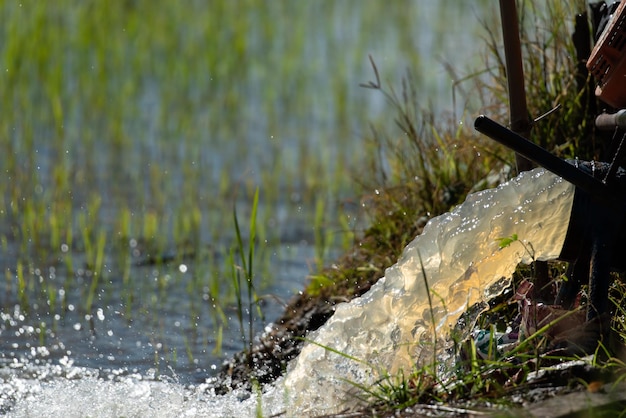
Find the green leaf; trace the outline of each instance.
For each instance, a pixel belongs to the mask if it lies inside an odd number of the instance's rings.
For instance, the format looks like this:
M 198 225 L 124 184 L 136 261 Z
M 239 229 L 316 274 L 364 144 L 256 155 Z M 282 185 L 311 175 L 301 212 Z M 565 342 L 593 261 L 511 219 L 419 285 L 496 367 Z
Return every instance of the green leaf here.
M 506 247 L 510 246 L 512 242 L 518 241 L 518 235 L 516 234 L 512 234 L 511 236 L 507 237 L 497 238 L 496 240 L 498 243 L 500 249 L 506 248 Z

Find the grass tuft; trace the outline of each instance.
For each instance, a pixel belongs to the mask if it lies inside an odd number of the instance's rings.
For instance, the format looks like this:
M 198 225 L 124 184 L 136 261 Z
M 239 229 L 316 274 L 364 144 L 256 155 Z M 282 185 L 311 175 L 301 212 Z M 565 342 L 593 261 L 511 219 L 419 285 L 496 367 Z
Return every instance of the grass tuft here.
M 231 250 L 232 275 L 231 279 L 235 289 L 235 294 L 237 302 L 237 318 L 239 323 L 242 341 L 244 344 L 244 352 L 251 353 L 254 341 L 254 327 L 255 319 L 258 315 L 259 320 L 263 321 L 263 316 L 255 286 L 255 273 L 254 266 L 256 242 L 256 225 L 259 191 L 257 187 L 254 195 L 250 219 L 248 235 L 248 242 L 247 249 L 244 243 L 239 224 L 236 208 L 233 208 L 233 217 L 236 235 L 236 246 L 234 251 L 239 255 L 240 266 L 234 264 L 235 259 Z M 242 287 L 241 280 L 242 274 L 244 279 L 245 288 Z M 244 299 L 247 295 L 247 304 L 244 304 Z M 245 323 L 247 321 L 247 331 Z

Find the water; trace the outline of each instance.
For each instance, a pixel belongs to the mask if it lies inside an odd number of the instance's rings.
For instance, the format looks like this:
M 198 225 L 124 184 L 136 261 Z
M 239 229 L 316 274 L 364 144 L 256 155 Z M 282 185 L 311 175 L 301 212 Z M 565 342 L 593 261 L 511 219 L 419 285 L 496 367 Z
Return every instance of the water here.
M 217 418 L 232 417 L 251 417 L 256 415 L 257 408 L 261 408 L 266 416 L 280 413 L 284 406 L 284 394 L 278 388 L 269 388 L 261 398 L 245 392 L 237 392 L 224 396 L 214 396 L 206 385 L 184 386 L 172 380 L 155 380 L 148 376 L 137 374 L 122 376 L 111 375 L 99 376 L 97 371 L 66 365 L 47 371 L 43 377 L 39 375 L 31 368 L 32 378 L 15 377 L 15 374 L 2 376 L 6 382 L 0 385 L 4 399 L 9 398 L 17 401 L 17 406 L 7 415 L 17 417 L 146 417 L 213 417 Z
M 238 391 L 223 397 L 215 397 L 204 384 L 182 386 L 174 377 L 158 380 L 139 374 L 110 372 L 104 375 L 91 369 L 76 368 L 66 362 L 56 369 L 45 368 L 43 373 L 35 366 L 14 365 L 5 382 L 5 402 L 16 404 L 10 415 L 15 417 L 46 416 L 167 416 L 253 416 L 259 407 L 266 416 L 284 411 L 290 416 L 315 415 L 335 412 L 356 404 L 355 389 L 347 380 L 364 385 L 372 384 L 384 371 L 395 372 L 426 364 L 431 360 L 434 334 L 440 351 L 450 344 L 449 331 L 467 307 L 499 294 L 507 284 L 501 280 L 511 276 L 518 263 L 557 258 L 560 252 L 568 225 L 574 187 L 560 178 L 542 169 L 536 169 L 493 189 L 470 195 L 464 203 L 451 212 L 432 219 L 417 238 L 408 245 L 398 263 L 388 269 L 384 277 L 363 296 L 338 307 L 334 316 L 310 337 L 316 344 L 308 344 L 290 366 L 286 377 L 265 388 L 261 396 Z M 500 249 L 496 239 L 517 234 L 525 248 L 519 241 Z M 422 273 L 426 274 L 433 297 L 432 319 Z M 354 361 L 318 346 L 326 346 L 358 359 Z
M 317 343 L 306 345 L 286 379 L 286 385 L 294 396 L 295 408 L 304 413 L 332 413 L 356 403 L 355 388 L 346 380 L 368 386 L 388 372 L 393 374 L 431 363 L 434 344 L 441 350 L 450 346 L 449 332 L 468 307 L 497 295 L 506 287 L 501 278 L 510 278 L 519 262 L 554 259 L 559 255 L 566 233 L 570 214 L 574 187 L 560 178 L 538 168 L 496 188 L 470 195 L 464 203 L 451 212 L 435 218 L 428 223 L 422 234 L 406 247 L 400 260 L 363 296 L 338 307 L 333 317 L 310 338 Z M 497 239 L 517 234 L 521 241 L 500 250 Z M 327 347 L 359 360 L 354 361 L 323 348 Z M 432 315 L 427 294 L 429 290 L 432 298 Z M 534 253 L 530 254 L 521 242 L 525 243 Z M 429 282 L 426 289 L 423 273 Z
M 234 304 L 226 303 L 224 313 L 233 326 L 225 331 L 226 337 L 221 345 L 221 352 L 215 352 L 217 326 L 222 320 L 216 317 L 207 283 L 197 284 L 194 276 L 202 274 L 202 266 L 192 259 L 169 264 L 134 267 L 134 274 L 152 277 L 145 285 L 136 289 L 131 306 L 127 302 L 126 288 L 118 281 L 111 282 L 97 297 L 92 314 L 88 314 L 79 306 L 69 305 L 69 312 L 50 316 L 49 306 L 30 306 L 28 313 L 18 303 L 0 314 L 0 332 L 3 350 L 0 354 L 0 365 L 15 360 L 35 365 L 54 364 L 68 356 L 75 365 L 96 369 L 124 369 L 134 373 L 146 373 L 150 368 L 170 376 L 174 369 L 178 380 L 187 383 L 201 382 L 214 373 L 221 363 L 220 359 L 242 350 L 242 342 L 238 339 Z M 267 321 L 273 321 L 281 315 L 284 306 L 295 293 L 302 289 L 310 268 L 308 261 L 314 258 L 313 249 L 306 245 L 285 246 L 274 249 L 269 259 L 276 270 L 268 284 L 259 289 L 266 300 L 261 306 Z M 77 288 L 72 295 L 67 295 L 70 301 L 81 301 L 81 293 Z M 257 319 L 255 330 L 261 331 L 263 324 Z M 60 280 L 47 276 L 46 280 Z M 55 271 L 60 277 L 63 271 Z

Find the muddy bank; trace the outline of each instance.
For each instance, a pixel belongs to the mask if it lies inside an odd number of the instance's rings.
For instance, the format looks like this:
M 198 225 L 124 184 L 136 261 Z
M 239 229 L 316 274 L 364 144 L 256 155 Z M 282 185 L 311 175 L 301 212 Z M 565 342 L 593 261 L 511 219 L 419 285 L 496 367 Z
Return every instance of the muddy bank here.
M 287 363 L 299 354 L 304 342 L 302 338 L 310 332 L 319 328 L 332 316 L 336 303 L 345 302 L 366 292 L 377 279 L 371 279 L 357 280 L 356 286 L 358 293 L 339 295 L 329 299 L 321 296 L 314 296 L 305 291 L 296 297 L 288 304 L 282 317 L 270 326 L 270 330 L 260 335 L 254 345 L 251 353 L 241 352 L 224 363 L 214 383 L 215 390 L 219 394 L 225 393 L 232 389 L 240 387 L 250 388 L 252 380 L 262 385 L 270 383 L 283 374 L 287 367 Z

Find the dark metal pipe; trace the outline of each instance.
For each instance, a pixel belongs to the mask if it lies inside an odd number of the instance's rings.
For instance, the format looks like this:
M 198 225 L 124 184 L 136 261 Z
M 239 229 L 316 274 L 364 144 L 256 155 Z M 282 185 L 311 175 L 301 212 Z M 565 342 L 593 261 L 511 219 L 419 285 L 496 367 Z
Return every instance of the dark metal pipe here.
M 617 128 L 626 129 L 626 110 L 623 109 L 613 114 L 609 114 L 605 113 L 601 114 L 596 118 L 595 123 L 596 127 L 600 130 L 607 131 L 611 131 Z
M 590 195 L 606 201 L 616 197 L 611 195 L 609 188 L 605 183 L 578 169 L 574 166 L 563 160 L 551 154 L 544 149 L 485 116 L 481 115 L 475 121 L 474 125 L 475 129 L 509 148 L 573 184 Z

